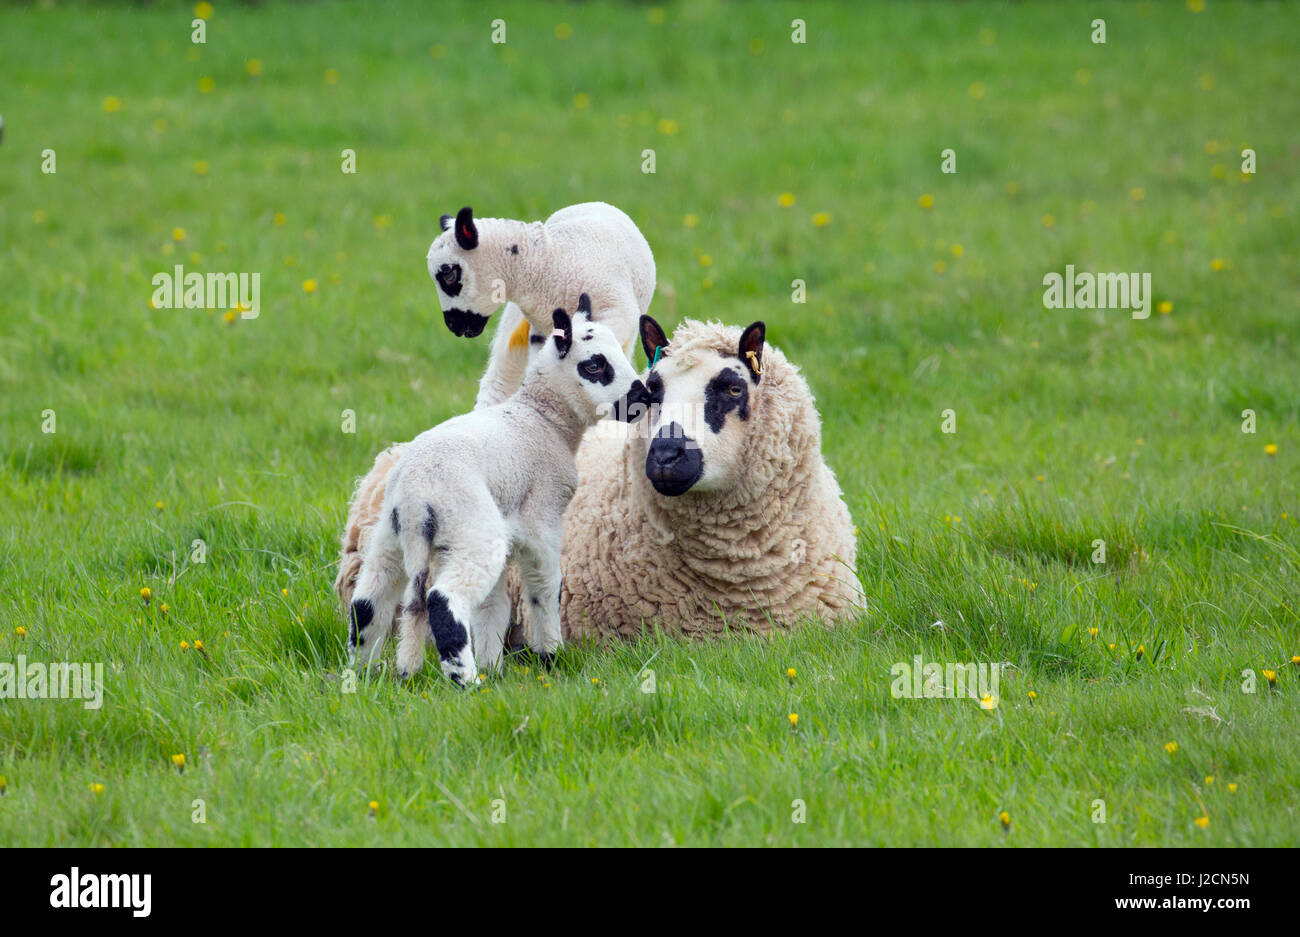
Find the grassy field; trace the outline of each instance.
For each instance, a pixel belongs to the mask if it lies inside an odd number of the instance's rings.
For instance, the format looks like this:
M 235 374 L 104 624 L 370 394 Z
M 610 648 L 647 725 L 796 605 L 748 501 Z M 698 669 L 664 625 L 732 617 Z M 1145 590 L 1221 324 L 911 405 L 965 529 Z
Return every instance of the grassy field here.
M 1298 844 L 1300 649 L 1300 219 L 1300 21 L 1292 8 L 1210 3 L 913 5 L 494 3 L 508 41 L 492 44 L 490 16 L 474 5 L 216 4 L 203 46 L 190 43 L 191 5 L 0 9 L 0 270 L 0 660 L 104 662 L 104 705 L 0 699 L 0 844 L 1111 845 Z M 802 365 L 819 399 L 826 450 L 859 529 L 859 571 L 871 606 L 854 625 L 700 646 L 649 635 L 635 646 L 571 647 L 548 677 L 514 663 L 482 691 L 461 693 L 426 671 L 410 687 L 382 677 L 341 693 L 345 632 L 330 585 L 350 485 L 381 447 L 471 407 L 488 340 L 457 340 L 444 328 L 423 258 L 440 214 L 470 203 L 479 216 L 539 218 L 570 202 L 608 200 L 634 216 L 656 252 L 660 279 L 652 313 L 669 328 L 685 317 L 768 322 L 768 339 Z M 150 307 L 151 276 L 178 263 L 193 271 L 261 271 L 261 316 Z M 918 655 L 935 662 L 1009 662 L 995 710 L 967 700 L 894 699 L 890 667 Z M 1086 271 L 1150 271 L 1159 311 L 1044 309 L 1042 277 L 1069 264 Z M 1240 174 L 1243 147 L 1258 153 L 1258 173 Z M 792 17 L 805 19 L 807 43 L 791 43 Z M 657 693 L 640 692 L 644 666 L 656 671 Z M 807 303 L 791 303 L 791 280 L 807 282 Z M 1107 43 L 1089 39 L 1095 17 L 1107 20 Z M 341 150 L 355 150 L 357 173 L 341 172 Z M 958 172 L 939 171 L 950 146 Z

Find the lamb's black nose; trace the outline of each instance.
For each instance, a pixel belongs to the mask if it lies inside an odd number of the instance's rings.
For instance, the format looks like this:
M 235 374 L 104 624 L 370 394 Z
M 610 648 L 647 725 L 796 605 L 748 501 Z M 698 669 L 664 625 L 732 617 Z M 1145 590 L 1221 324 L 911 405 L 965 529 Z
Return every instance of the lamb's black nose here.
M 444 320 L 449 330 L 455 335 L 459 337 L 473 338 L 481 334 L 488 321 L 488 317 L 479 315 L 471 311 L 451 308 L 444 310 Z
M 652 400 L 650 393 L 640 380 L 636 380 L 628 391 L 614 406 L 614 414 L 615 418 L 624 422 L 634 423 L 647 413 Z

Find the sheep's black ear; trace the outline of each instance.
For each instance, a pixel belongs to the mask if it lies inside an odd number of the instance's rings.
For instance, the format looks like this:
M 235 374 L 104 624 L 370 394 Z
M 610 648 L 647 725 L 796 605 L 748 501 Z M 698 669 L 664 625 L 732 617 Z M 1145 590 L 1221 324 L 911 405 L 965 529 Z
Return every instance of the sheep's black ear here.
M 570 317 L 564 309 L 558 307 L 553 313 L 553 325 L 555 330 L 553 334 L 559 358 L 563 359 L 569 351 L 572 343 L 572 325 Z
M 669 343 L 662 328 L 652 317 L 642 314 L 639 321 L 639 330 L 643 349 L 647 357 L 647 362 L 653 366 L 656 360 L 656 355 L 660 350 L 666 351 Z
M 478 233 L 473 220 L 472 207 L 466 206 L 459 211 L 455 220 L 455 238 L 459 246 L 465 250 L 472 250 L 478 246 Z
M 453 220 L 453 216 L 449 214 L 443 214 L 440 218 L 440 226 L 442 231 L 447 231 L 450 227 Z
M 588 294 L 584 292 L 579 296 L 577 307 L 577 312 L 583 314 L 586 318 L 591 319 L 592 315 L 592 311 L 591 302 Z
M 760 380 L 763 371 L 762 364 L 762 356 L 765 338 L 765 324 L 761 321 L 757 321 L 746 328 L 742 334 L 738 349 L 738 355 L 748 368 L 756 383 Z

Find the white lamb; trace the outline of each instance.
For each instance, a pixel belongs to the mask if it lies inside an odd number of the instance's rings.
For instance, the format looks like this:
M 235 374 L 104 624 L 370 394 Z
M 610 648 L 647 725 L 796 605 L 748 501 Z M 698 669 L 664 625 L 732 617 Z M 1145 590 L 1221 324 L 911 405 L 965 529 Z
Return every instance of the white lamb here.
M 598 201 L 564 207 L 542 222 L 473 217 L 472 207 L 463 207 L 456 216 L 442 215 L 443 232 L 432 242 L 427 256 L 428 270 L 436 285 L 447 328 L 457 336 L 473 338 L 481 333 L 493 313 L 505 302 L 505 311 L 493 339 L 488 367 L 481 381 L 476 406 L 488 406 L 500 402 L 516 391 L 528 363 L 530 344 L 540 345 L 551 330 L 550 318 L 553 308 L 573 309 L 580 293 L 589 294 L 597 320 L 611 329 L 629 362 L 635 348 L 639 317 L 649 309 L 657 275 L 651 249 L 634 222 L 618 208 Z
M 511 618 L 504 571 L 511 557 L 519 564 L 530 627 L 529 646 L 546 661 L 563 644 L 559 607 L 561 579 L 560 552 L 563 516 L 579 481 L 574 456 L 587 428 L 608 410 L 631 422 L 647 410 L 649 395 L 610 329 L 594 321 L 588 296 L 580 296 L 576 324 L 562 308 L 553 311 L 553 331 L 531 363 L 521 388 L 508 401 L 453 418 L 421 434 L 406 447 L 390 475 L 380 517 L 364 555 L 351 607 L 350 653 L 365 666 L 374 661 L 382 649 L 404 587 L 397 666 L 403 678 L 417 672 L 423 664 L 426 635 L 434 639 L 445 674 L 460 685 L 477 681 L 476 660 L 497 669 Z
M 576 459 L 581 480 L 566 513 L 562 560 L 563 582 L 561 605 L 566 640 L 636 638 L 653 626 L 692 637 L 790 628 L 813 619 L 829 623 L 856 618 L 866 603 L 856 572 L 856 531 L 835 476 L 821 454 L 821 422 L 811 390 L 800 371 L 778 348 L 766 343 L 766 326 L 758 321 L 745 328 L 686 320 L 669 339 L 648 315 L 642 319 L 642 339 L 648 360 L 656 363 L 644 379 L 653 402 L 649 417 L 618 439 L 613 424 L 587 433 Z M 384 521 L 381 512 L 388 477 L 405 450 L 399 444 L 381 452 L 352 497 L 343 539 L 335 588 L 347 609 L 361 558 Z M 515 619 L 527 631 L 527 615 Z

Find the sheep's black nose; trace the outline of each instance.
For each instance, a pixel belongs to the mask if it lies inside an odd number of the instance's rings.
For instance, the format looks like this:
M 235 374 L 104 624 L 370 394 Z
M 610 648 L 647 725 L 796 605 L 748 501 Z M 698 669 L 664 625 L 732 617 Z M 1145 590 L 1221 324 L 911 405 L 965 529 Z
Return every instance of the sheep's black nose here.
M 683 428 L 677 423 L 671 423 L 657 434 L 648 450 L 645 469 L 647 477 L 660 494 L 675 496 L 683 494 L 691 488 L 703 474 L 703 455 L 697 443 L 685 435 Z

